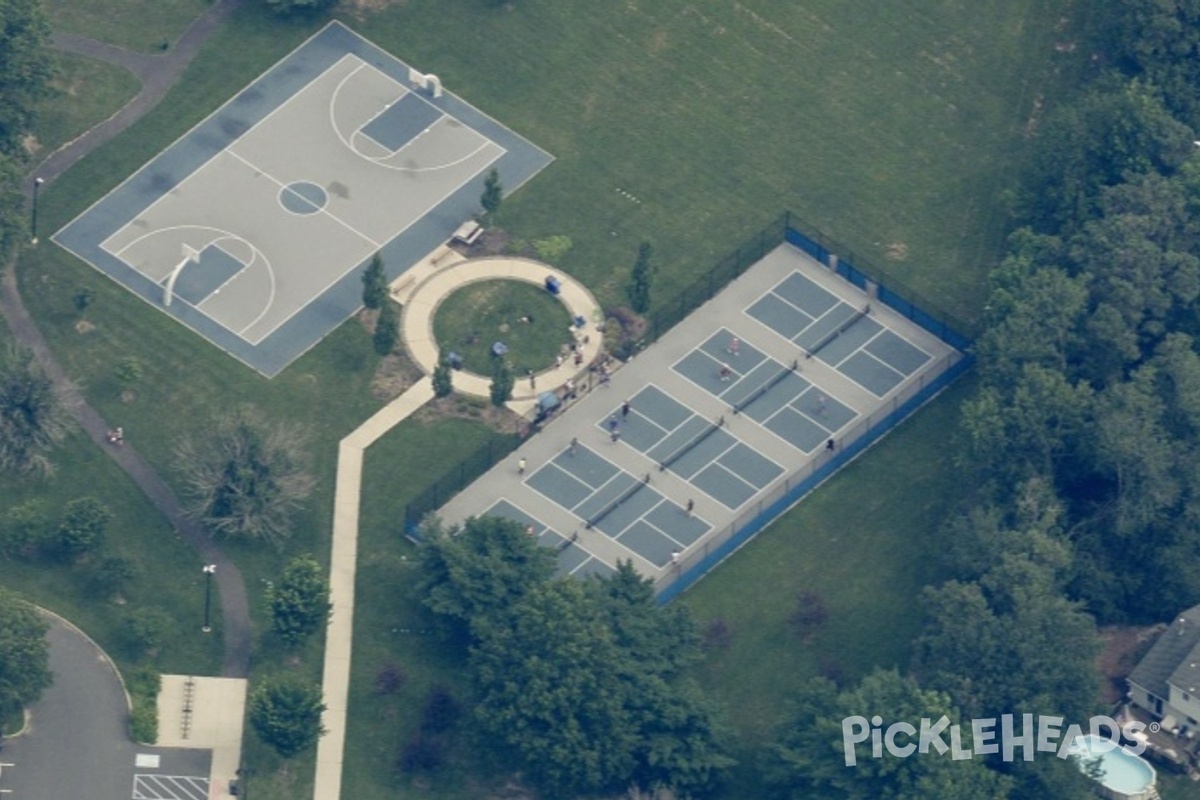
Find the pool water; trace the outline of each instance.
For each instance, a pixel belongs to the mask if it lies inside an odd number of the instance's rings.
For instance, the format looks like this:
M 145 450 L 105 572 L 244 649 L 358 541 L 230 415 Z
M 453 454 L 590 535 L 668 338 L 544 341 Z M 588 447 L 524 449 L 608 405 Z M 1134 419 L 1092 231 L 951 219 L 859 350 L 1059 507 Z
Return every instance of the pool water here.
M 1101 759 L 1101 764 L 1104 774 L 1100 781 L 1106 788 L 1120 794 L 1135 797 L 1146 791 L 1155 784 L 1156 774 L 1152 766 L 1144 759 L 1126 752 L 1106 738 L 1092 735 L 1077 737 L 1071 748 L 1071 752 L 1082 757 L 1078 767 L 1085 772 L 1085 760 L 1089 761 L 1097 757 Z

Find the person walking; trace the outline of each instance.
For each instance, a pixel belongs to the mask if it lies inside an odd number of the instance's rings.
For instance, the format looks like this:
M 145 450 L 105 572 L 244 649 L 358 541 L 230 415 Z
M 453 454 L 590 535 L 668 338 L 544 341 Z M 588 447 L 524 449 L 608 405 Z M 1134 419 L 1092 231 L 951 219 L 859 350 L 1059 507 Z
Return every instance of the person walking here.
M 740 342 L 737 336 L 731 338 L 727 351 L 727 352 L 733 356 L 737 357 L 740 347 Z
M 631 404 L 630 400 L 626 399 L 622 404 L 621 409 L 621 415 L 623 418 L 627 417 L 631 409 Z
M 518 475 L 523 476 L 526 470 L 527 462 L 525 457 L 521 457 L 518 462 Z
M 569 446 L 569 453 L 571 456 L 575 455 L 578 444 L 578 440 L 577 437 L 572 437 Z

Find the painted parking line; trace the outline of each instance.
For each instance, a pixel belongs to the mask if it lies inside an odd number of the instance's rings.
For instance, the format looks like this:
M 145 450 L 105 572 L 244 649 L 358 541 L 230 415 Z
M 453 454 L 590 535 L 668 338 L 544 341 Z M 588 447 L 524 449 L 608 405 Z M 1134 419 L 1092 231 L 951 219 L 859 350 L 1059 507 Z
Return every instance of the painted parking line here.
M 206 800 L 209 796 L 209 779 L 196 776 L 167 776 L 148 774 L 135 774 L 133 787 L 132 800 Z

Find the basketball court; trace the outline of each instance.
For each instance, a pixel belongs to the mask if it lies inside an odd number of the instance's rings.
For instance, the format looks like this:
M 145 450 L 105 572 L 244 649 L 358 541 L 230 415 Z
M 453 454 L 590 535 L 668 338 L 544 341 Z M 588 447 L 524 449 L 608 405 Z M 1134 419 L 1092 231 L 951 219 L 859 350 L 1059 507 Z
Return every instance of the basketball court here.
M 960 352 L 797 249 L 785 243 L 570 408 L 506 460 L 446 504 L 439 512 L 446 523 L 460 523 L 470 516 L 497 516 L 517 521 L 542 544 L 556 550 L 560 575 L 605 575 L 626 560 L 662 586 L 697 565 L 825 465 L 835 465 L 877 426 L 890 426 L 935 379 L 964 358 Z M 523 457 L 528 468 L 522 473 L 515 465 Z
M 55 241 L 266 376 L 275 375 L 361 306 L 360 272 L 378 251 L 392 279 L 450 238 L 455 229 L 477 212 L 485 174 L 495 168 L 509 193 L 550 163 L 547 154 L 442 88 L 440 80 L 400 62 L 339 23 L 333 22 L 55 235 Z

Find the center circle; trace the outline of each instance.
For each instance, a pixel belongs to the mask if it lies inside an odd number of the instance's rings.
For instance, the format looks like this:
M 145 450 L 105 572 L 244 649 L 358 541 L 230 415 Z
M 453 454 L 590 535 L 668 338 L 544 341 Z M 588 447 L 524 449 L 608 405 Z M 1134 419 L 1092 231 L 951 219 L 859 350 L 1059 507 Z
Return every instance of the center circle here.
M 280 191 L 279 199 L 282 206 L 289 212 L 300 215 L 307 215 L 319 212 L 324 209 L 328 201 L 327 192 L 320 186 L 311 182 L 299 181 L 285 185 Z
M 569 344 L 573 342 L 570 314 L 559 298 L 549 293 L 545 287 L 519 280 L 495 279 L 470 283 L 448 295 L 434 312 L 433 331 L 441 357 L 448 358 L 452 352 L 458 355 L 464 370 L 483 376 L 491 376 L 496 358 L 503 357 L 518 380 L 530 372 L 537 373 L 555 365 L 556 357 L 565 353 Z M 497 345 L 501 345 L 502 356 L 493 355 Z

